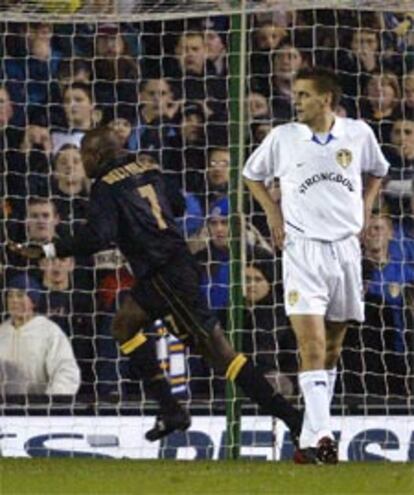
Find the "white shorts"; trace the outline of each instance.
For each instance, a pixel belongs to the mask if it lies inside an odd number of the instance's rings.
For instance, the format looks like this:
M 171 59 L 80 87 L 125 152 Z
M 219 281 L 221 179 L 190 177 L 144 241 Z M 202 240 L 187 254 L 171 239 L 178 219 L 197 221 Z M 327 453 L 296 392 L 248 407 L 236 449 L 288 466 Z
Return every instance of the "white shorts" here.
M 283 253 L 283 272 L 285 307 L 287 315 L 301 314 L 306 315 L 314 314 L 319 315 L 324 315 L 327 320 L 340 322 L 349 320 L 364 321 L 364 310 L 361 259 L 361 251 L 359 241 L 356 236 L 351 236 L 345 239 L 332 242 L 313 240 L 299 237 L 287 236 Z

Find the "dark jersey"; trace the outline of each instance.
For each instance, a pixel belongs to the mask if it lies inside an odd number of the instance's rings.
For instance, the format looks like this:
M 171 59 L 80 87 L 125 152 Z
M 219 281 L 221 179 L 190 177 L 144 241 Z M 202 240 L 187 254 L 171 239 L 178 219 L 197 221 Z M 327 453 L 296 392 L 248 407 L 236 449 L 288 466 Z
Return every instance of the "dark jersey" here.
M 136 278 L 150 276 L 158 269 L 178 257 L 190 256 L 187 246 L 176 224 L 164 187 L 163 179 L 158 166 L 139 163 L 128 155 L 115 160 L 111 166 L 107 166 L 93 184 L 90 199 L 88 220 L 74 237 L 64 237 L 55 242 L 56 252 L 58 257 L 89 255 L 106 248 L 112 244 L 116 244 L 129 263 Z

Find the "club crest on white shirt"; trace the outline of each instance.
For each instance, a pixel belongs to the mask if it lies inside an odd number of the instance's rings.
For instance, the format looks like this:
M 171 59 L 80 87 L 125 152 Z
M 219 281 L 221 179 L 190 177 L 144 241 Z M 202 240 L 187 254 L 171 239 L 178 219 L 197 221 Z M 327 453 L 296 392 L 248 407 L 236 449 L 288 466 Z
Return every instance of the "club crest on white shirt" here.
M 339 150 L 338 150 L 336 154 L 336 160 L 339 165 L 344 168 L 346 168 L 351 164 L 353 156 L 352 157 L 352 152 L 348 149 L 343 148 Z
M 296 290 L 290 290 L 288 294 L 288 304 L 291 306 L 293 306 L 298 302 L 299 298 L 299 292 Z

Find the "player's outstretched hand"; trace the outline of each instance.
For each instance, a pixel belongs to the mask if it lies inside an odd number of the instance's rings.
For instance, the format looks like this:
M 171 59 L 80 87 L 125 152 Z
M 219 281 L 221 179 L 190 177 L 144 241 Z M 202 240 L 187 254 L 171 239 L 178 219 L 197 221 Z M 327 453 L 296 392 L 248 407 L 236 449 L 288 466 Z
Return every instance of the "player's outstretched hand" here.
M 8 249 L 13 252 L 23 257 L 30 259 L 39 259 L 44 257 L 44 252 L 41 246 L 35 245 L 25 245 L 11 241 L 10 240 L 7 244 Z

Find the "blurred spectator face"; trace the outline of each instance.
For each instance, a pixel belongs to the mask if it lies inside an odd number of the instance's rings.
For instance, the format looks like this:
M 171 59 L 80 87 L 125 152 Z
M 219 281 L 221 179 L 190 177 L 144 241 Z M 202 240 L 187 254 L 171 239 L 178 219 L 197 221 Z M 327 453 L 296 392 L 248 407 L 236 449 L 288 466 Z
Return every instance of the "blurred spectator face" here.
M 286 79 L 291 79 L 299 69 L 303 66 L 304 62 L 303 58 L 300 52 L 296 47 L 285 45 L 276 51 L 274 59 L 273 72 L 274 76 Z
M 6 88 L 0 88 L 0 128 L 5 127 L 13 116 L 13 107 L 10 98 L 10 96 Z
M 246 283 L 246 293 L 245 297 L 248 304 L 253 305 L 259 302 L 265 298 L 270 292 L 271 288 L 269 283 L 260 270 L 252 266 L 247 266 L 245 271 Z
M 367 234 L 365 238 L 365 247 L 367 258 L 371 258 L 375 259 L 378 254 L 387 252 L 389 242 L 393 236 L 392 225 L 390 219 L 384 216 L 377 215 L 372 217 L 367 229 Z
M 260 144 L 265 138 L 267 135 L 272 129 L 272 128 L 271 124 L 263 123 L 261 124 L 256 126 L 254 132 L 254 136 L 253 136 L 255 144 Z
M 62 289 L 67 288 L 70 284 L 70 275 L 74 269 L 74 259 L 70 257 L 65 258 L 58 258 L 48 259 L 44 258 L 40 260 L 39 265 L 43 273 L 43 284 L 48 288 L 58 288 Z
M 27 295 L 25 290 L 15 289 L 10 289 L 7 293 L 7 310 L 13 323 L 18 321 L 21 322 L 22 320 L 27 321 L 31 319 L 34 315 L 34 304 L 31 298 Z
M 28 35 L 28 43 L 31 54 L 37 58 L 42 59 L 47 59 L 51 52 L 51 46 L 50 41 L 53 33 L 52 30 L 52 26 L 49 24 L 34 24 L 30 25 Z
M 414 159 L 414 121 L 410 120 L 397 120 L 393 125 L 391 133 L 391 140 L 392 144 L 396 146 L 399 153 L 404 157 L 411 160 Z
M 67 87 L 64 93 L 63 102 L 67 120 L 70 126 L 81 129 L 86 129 L 92 126 L 94 106 L 88 94 L 83 89 Z
M 55 210 L 54 204 L 48 200 L 47 202 L 29 203 L 27 217 L 27 236 L 29 241 L 42 243 L 47 242 L 51 242 L 56 232 L 56 228 L 59 222 L 59 218 Z
M 86 180 L 86 177 L 81 157 L 80 150 L 73 146 L 68 145 L 72 147 L 59 151 L 55 160 L 55 167 L 54 174 L 59 190 L 68 195 L 75 195 L 80 193 L 84 188 Z
M 413 109 L 414 109 L 414 73 L 410 72 L 403 80 L 403 86 L 405 102 L 408 108 Z
M 197 143 L 202 140 L 203 132 L 203 120 L 201 116 L 195 113 L 190 113 L 183 116 L 182 123 L 182 135 L 183 139 L 186 144 L 191 143 Z
M 52 142 L 50 134 L 49 129 L 46 127 L 35 125 L 29 125 L 26 129 L 25 133 L 24 138 L 21 145 L 21 151 L 25 152 L 29 152 L 34 149 L 43 150 L 46 154 L 50 154 L 52 150 Z
M 124 54 L 125 48 L 125 44 L 122 36 L 119 32 L 115 34 L 104 34 L 97 37 L 96 47 L 97 51 L 97 56 L 105 58 L 115 58 Z
M 335 110 L 335 115 L 337 116 L 346 118 L 348 115 L 347 110 L 344 106 L 340 105 L 338 105 Z
M 389 76 L 375 75 L 369 80 L 367 87 L 367 96 L 370 103 L 373 108 L 385 112 L 388 110 L 392 110 L 398 102 L 398 83 L 397 79 L 390 75 Z
M 270 110 L 267 98 L 261 94 L 256 92 L 252 92 L 248 94 L 247 101 L 248 106 L 249 118 L 252 119 L 256 118 L 270 115 Z
M 213 186 L 219 187 L 220 186 L 224 186 L 229 183 L 230 163 L 230 151 L 223 149 L 215 149 L 210 152 L 208 166 L 207 174 L 208 178 L 208 183 Z
M 218 216 L 214 216 L 209 218 L 207 224 L 210 239 L 213 245 L 218 249 L 228 249 L 229 232 L 229 228 L 228 221 L 227 217 Z
M 280 27 L 274 24 L 268 23 L 258 28 L 255 33 L 255 37 L 257 49 L 261 51 L 269 51 L 277 49 L 280 43 L 286 34 L 286 30 L 282 27 Z
M 169 85 L 165 79 L 149 79 L 141 91 L 140 98 L 141 103 L 149 110 L 157 115 L 168 115 L 168 109 L 173 103 L 173 95 Z
M 205 43 L 207 54 L 207 58 L 213 62 L 219 58 L 225 52 L 226 48 L 224 44 L 222 39 L 217 32 L 213 30 L 210 30 L 205 33 Z
M 351 46 L 351 50 L 357 55 L 365 54 L 370 53 L 375 53 L 379 50 L 377 34 L 372 31 L 367 31 L 355 30 L 352 37 Z
M 128 141 L 129 138 L 132 130 L 132 126 L 131 124 L 127 119 L 123 118 L 116 118 L 109 123 L 109 126 L 119 137 L 124 147 Z
M 176 47 L 175 52 L 179 60 L 183 72 L 188 72 L 196 74 L 203 74 L 204 71 L 207 54 L 206 46 L 202 34 L 187 34 L 181 36 Z

